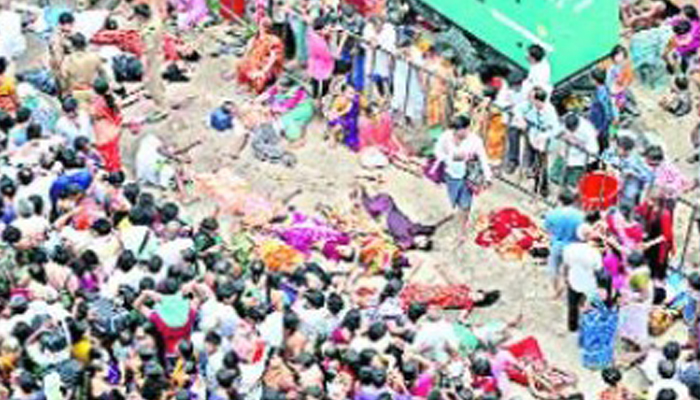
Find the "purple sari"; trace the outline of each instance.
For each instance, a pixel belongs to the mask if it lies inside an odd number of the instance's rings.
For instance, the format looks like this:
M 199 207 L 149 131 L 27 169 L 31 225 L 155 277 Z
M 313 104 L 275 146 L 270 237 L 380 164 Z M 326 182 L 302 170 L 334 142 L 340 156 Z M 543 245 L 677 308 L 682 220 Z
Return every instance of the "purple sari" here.
M 312 218 L 297 212 L 291 215 L 292 222 L 289 226 L 279 229 L 277 233 L 284 242 L 308 256 L 310 255 L 313 249 L 316 244 L 323 244 L 322 252 L 325 257 L 334 261 L 339 261 L 341 256 L 338 250 L 339 246 L 350 244 L 350 236 L 331 227 L 322 220 Z
M 352 107 L 348 113 L 328 123 L 332 127 L 338 125 L 342 127 L 344 135 L 344 143 L 354 151 L 359 151 L 360 146 L 359 133 L 360 96 L 359 94 L 356 94 L 352 101 Z
M 367 212 L 375 219 L 386 214 L 387 225 L 387 229 L 389 233 L 395 241 L 397 245 L 404 249 L 412 248 L 415 244 L 415 240 L 417 236 L 430 236 L 436 231 L 434 227 L 420 224 L 412 222 L 396 205 L 392 197 L 387 194 L 379 194 L 373 197 L 369 197 L 366 193 L 363 193 L 363 205 Z

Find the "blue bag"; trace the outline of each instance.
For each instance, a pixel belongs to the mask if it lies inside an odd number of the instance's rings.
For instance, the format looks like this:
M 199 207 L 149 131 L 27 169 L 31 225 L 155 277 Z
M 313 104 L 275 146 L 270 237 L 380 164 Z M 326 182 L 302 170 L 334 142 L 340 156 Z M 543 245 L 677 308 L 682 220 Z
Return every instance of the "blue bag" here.
M 221 107 L 219 107 L 212 112 L 210 116 L 210 126 L 218 131 L 225 131 L 233 128 L 233 119 L 231 115 L 228 111 Z

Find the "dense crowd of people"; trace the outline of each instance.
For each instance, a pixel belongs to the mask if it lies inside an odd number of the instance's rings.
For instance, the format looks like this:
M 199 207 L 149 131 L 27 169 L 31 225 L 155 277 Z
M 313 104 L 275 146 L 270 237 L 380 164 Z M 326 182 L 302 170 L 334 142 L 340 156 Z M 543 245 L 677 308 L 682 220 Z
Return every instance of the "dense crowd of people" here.
M 460 68 L 458 54 L 440 49 L 421 34 L 433 28 L 405 2 L 255 1 L 247 23 L 255 30 L 226 35 L 216 56 L 232 55 L 234 65 L 221 79 L 246 91 L 246 101 L 224 101 L 207 119 L 212 130 L 227 132 L 225 151 L 235 161 L 248 146 L 256 160 L 295 167 L 297 148 L 307 146 L 308 126 L 315 117 L 325 120 L 324 144 L 356 152 L 363 168 L 373 171 L 391 166 L 443 185 L 455 213 L 431 224 L 414 221 L 382 186 L 380 173 L 357 179 L 344 204 L 318 204 L 314 210 L 299 210 L 289 205 L 300 191 L 274 197 L 255 192 L 251 184 L 224 167 L 204 174 L 190 171 L 188 152 L 204 139 L 179 146 L 154 128 L 184 104 L 167 98 L 168 82 L 188 82 L 204 54 L 190 39 L 221 25 L 218 2 L 199 0 L 136 0 L 119 2 L 113 10 L 40 8 L 0 0 L 0 127 L 2 147 L 0 197 L 0 399 L 284 400 L 512 399 L 524 385 L 533 396 L 550 399 L 657 400 L 700 399 L 700 273 L 676 264 L 679 199 L 698 188 L 700 176 L 684 176 L 662 143 L 650 143 L 627 127 L 639 115 L 631 89 L 636 76 L 630 48 L 619 44 L 589 75 L 594 87 L 585 108 L 553 102 L 555 88 L 546 51 L 536 43 L 527 47 L 528 71 L 489 61 L 476 70 Z M 482 325 L 470 320 L 471 311 L 498 303 L 500 292 L 475 289 L 452 269 L 426 262 L 436 232 L 455 218 L 459 225 L 458 246 L 474 236 L 473 202 L 499 178 L 517 175 L 544 199 L 557 192 L 558 204 L 541 219 L 521 213 L 514 204 L 494 211 L 476 243 L 499 253 L 545 260 L 555 302 L 566 296 L 568 330 L 577 333 L 583 367 L 600 372 L 606 389 L 599 394 L 576 384 L 576 376 L 549 363 L 536 338 L 521 333 L 523 315 Z M 697 8 L 664 0 L 641 2 L 625 0 L 619 10 L 626 37 L 661 28 L 671 32 L 663 59 L 672 87 L 659 101 L 660 109 L 680 119 L 692 113 L 700 30 Z M 26 68 L 28 30 L 46 48 L 42 63 Z M 213 215 L 193 221 L 189 206 L 204 197 L 217 206 Z M 678 318 L 684 320 L 687 342 L 658 340 Z M 134 163 L 123 160 L 123 131 L 135 134 Z M 413 279 L 423 267 L 436 270 L 445 281 L 419 283 Z M 630 388 L 622 372 L 634 367 L 643 373 L 646 384 Z M 602 176 L 597 195 L 587 198 L 580 181 Z M 700 140 L 695 132 L 689 161 L 697 163 Z M 606 179 L 615 182 L 615 194 L 603 200 Z M 139 116 L 128 119 L 125 112 L 136 104 Z M 420 132 L 420 144 L 400 132 Z

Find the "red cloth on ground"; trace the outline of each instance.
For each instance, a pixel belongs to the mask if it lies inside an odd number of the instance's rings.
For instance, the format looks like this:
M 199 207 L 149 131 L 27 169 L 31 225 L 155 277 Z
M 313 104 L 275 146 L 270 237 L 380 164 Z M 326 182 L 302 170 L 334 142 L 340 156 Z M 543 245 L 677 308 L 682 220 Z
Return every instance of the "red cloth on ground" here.
M 435 285 L 412 283 L 407 285 L 401 293 L 400 297 L 403 307 L 406 308 L 413 302 L 424 303 L 428 305 L 435 305 L 443 308 L 466 309 L 470 309 L 474 306 L 471 296 L 471 291 L 470 286 L 463 284 Z
M 121 29 L 123 30 L 103 30 L 96 33 L 91 40 L 92 44 L 103 45 L 112 45 L 117 47 L 121 50 L 127 52 L 132 53 L 138 57 L 142 57 L 145 51 L 145 46 L 139 32 L 135 30 Z M 166 32 L 163 37 L 163 49 L 166 61 L 178 61 L 180 58 L 177 48 L 184 43 L 178 38 Z
M 528 216 L 521 213 L 516 209 L 512 208 L 504 208 L 490 214 L 488 221 L 488 227 L 480 232 L 478 234 L 475 241 L 478 246 L 485 247 L 489 247 L 498 245 L 506 239 L 516 230 L 534 228 L 535 224 Z M 537 239 L 527 235 L 524 238 L 519 240 L 518 244 L 529 249 Z
M 160 334 L 163 340 L 166 354 L 175 354 L 180 341 L 184 339 L 189 339 L 196 317 L 196 310 L 190 309 L 187 322 L 183 327 L 168 327 L 158 313 L 152 312 L 149 318 L 150 321 L 154 323 Z

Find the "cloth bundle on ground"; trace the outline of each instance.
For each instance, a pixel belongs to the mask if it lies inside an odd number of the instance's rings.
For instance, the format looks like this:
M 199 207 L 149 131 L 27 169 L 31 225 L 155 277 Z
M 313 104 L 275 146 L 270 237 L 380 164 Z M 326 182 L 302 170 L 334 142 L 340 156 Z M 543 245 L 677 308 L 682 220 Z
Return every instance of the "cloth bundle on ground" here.
M 411 303 L 421 303 L 440 307 L 446 309 L 461 309 L 470 310 L 474 305 L 471 295 L 471 290 L 469 286 L 465 284 L 441 284 L 443 285 L 433 284 L 411 283 L 406 285 L 400 295 L 403 308 L 407 310 Z
M 514 382 L 529 387 L 543 395 L 560 393 L 567 387 L 575 386 L 577 381 L 576 377 L 570 373 L 549 366 L 542 351 L 538 341 L 535 337 L 529 336 L 517 342 L 511 344 L 506 348 L 515 358 L 518 362 L 507 366 L 506 371 L 510 379 Z M 534 377 L 531 381 L 530 376 Z
M 250 226 L 258 226 L 265 225 L 277 215 L 281 206 L 262 195 L 251 191 L 249 184 L 229 170 L 221 170 L 216 173 L 205 173 L 196 175 L 194 180 L 196 193 L 201 193 L 203 197 L 217 203 L 222 214 L 242 217 L 242 222 Z
M 263 123 L 253 128 L 253 137 L 251 143 L 255 158 L 261 161 L 273 163 L 273 164 L 280 163 L 288 167 L 293 167 L 296 163 L 296 157 L 291 153 L 284 149 L 282 140 L 282 136 L 278 128 L 271 123 Z
M 475 242 L 478 246 L 486 248 L 494 247 L 499 255 L 506 259 L 520 259 L 539 242 L 543 240 L 544 236 L 540 230 L 530 217 L 513 208 L 505 208 L 494 211 L 487 216 L 481 218 L 477 225 L 478 232 Z
M 112 67 L 115 79 L 118 82 L 140 82 L 142 79 L 144 71 L 143 63 L 135 56 L 126 54 L 120 54 L 112 58 Z
M 143 56 L 145 49 L 145 45 L 139 32 L 135 30 L 122 29 L 120 30 L 103 30 L 97 33 L 92 37 L 91 42 L 98 45 L 112 45 L 118 47 L 120 50 L 131 53 L 139 57 Z M 182 40 L 170 34 L 166 33 L 163 37 L 163 49 L 166 61 L 176 61 L 180 59 L 177 47 L 183 45 Z
M 279 240 L 273 239 L 263 241 L 258 247 L 257 252 L 259 257 L 264 263 L 270 272 L 271 271 L 291 274 L 301 264 L 305 261 L 304 254 L 293 247 Z
M 334 228 L 324 221 L 307 216 L 295 211 L 291 216 L 289 223 L 285 226 L 277 229 L 277 233 L 284 242 L 302 253 L 307 257 L 311 255 L 312 250 L 316 249 L 320 249 L 323 255 L 330 260 L 338 261 L 341 257 L 338 251 L 338 246 L 349 245 L 351 240 L 349 235 Z

